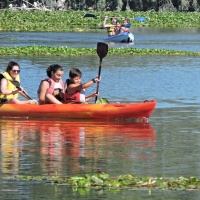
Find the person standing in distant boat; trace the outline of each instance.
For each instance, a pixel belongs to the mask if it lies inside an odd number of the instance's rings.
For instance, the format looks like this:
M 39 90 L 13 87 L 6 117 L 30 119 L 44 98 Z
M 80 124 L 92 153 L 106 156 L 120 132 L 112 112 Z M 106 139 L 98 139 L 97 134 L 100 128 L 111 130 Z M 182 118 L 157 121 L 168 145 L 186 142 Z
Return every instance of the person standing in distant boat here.
M 86 82 L 87 83 L 81 84 L 81 82 L 82 74 L 80 70 L 76 68 L 72 68 L 69 73 L 69 79 L 66 80 L 65 86 L 64 103 L 86 103 L 92 98 L 98 96 L 98 95 L 96 92 L 86 97 L 85 94 L 85 89 L 89 87 L 93 84 L 101 80 L 98 77 L 94 78 L 90 81 Z
M 62 104 L 64 95 L 64 84 L 62 80 L 62 75 L 63 77 L 64 72 L 63 68 L 59 65 L 57 64 L 53 64 L 48 67 L 46 71 L 47 75 L 49 78 L 42 80 L 39 86 L 38 93 L 39 100 L 39 104 Z
M 115 34 L 116 21 L 117 21 L 115 17 L 112 17 L 111 19 L 111 23 L 106 24 L 108 23 L 107 22 L 108 16 L 105 16 L 105 18 L 103 22 L 103 27 L 106 28 L 107 28 L 108 36 L 114 36 Z
M 9 62 L 7 67 L 5 71 L 1 73 L 0 74 L 0 105 L 1 103 L 10 104 L 37 104 L 37 101 L 35 100 L 18 100 L 18 94 L 19 94 L 24 97 L 27 98 L 26 94 L 27 94 L 25 90 L 20 86 L 20 75 L 19 77 L 20 71 L 20 67 L 18 63 L 12 61 L 10 62 Z M 16 83 L 18 84 L 16 87 Z
M 123 25 L 121 25 L 121 32 L 130 32 L 130 29 L 131 25 L 128 20 L 129 19 L 123 18 L 122 17 L 123 23 Z

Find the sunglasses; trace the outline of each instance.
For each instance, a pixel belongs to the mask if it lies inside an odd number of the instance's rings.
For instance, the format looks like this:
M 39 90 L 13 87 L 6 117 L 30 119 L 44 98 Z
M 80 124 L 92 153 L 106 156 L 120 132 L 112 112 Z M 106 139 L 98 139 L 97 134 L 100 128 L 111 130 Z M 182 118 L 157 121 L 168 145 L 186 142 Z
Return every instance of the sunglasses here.
M 20 70 L 10 70 L 15 73 L 20 73 Z

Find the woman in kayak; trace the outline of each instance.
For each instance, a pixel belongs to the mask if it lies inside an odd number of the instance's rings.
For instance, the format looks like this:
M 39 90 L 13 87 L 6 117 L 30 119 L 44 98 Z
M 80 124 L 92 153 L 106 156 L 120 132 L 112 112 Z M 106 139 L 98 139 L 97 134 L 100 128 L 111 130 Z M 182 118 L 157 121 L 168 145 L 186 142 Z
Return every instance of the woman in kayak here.
M 48 67 L 46 71 L 47 75 L 49 78 L 42 80 L 39 86 L 38 92 L 39 104 L 61 104 L 63 103 L 63 99 L 64 93 L 63 94 L 64 89 L 64 85 L 62 79 L 64 72 L 63 68 L 59 65 L 57 64 L 53 64 Z
M 66 80 L 65 86 L 64 103 L 86 103 L 92 98 L 97 96 L 98 95 L 96 92 L 86 97 L 85 94 L 85 89 L 89 87 L 93 84 L 101 80 L 98 77 L 94 78 L 90 81 L 86 82 L 87 83 L 81 84 L 81 82 L 82 74 L 80 70 L 75 68 L 72 68 L 69 73 L 69 79 Z
M 25 90 L 20 86 L 20 75 L 19 77 L 20 71 L 20 67 L 18 63 L 12 61 L 10 62 L 9 62 L 6 70 L 0 74 L 0 103 L 13 104 L 37 104 L 37 101 L 35 100 L 18 100 L 18 94 L 19 94 L 24 97 L 27 98 L 26 94 L 27 94 Z

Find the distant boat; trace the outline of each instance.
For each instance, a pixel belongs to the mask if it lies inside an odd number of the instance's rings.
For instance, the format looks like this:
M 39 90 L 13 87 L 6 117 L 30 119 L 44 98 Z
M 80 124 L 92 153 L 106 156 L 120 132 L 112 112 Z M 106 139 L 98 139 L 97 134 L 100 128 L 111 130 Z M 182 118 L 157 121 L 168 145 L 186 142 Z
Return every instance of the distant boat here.
M 117 35 L 111 36 L 106 37 L 108 38 L 104 38 L 104 41 L 107 42 L 118 42 L 129 43 L 134 42 L 134 35 L 130 32 L 125 32 L 121 33 Z

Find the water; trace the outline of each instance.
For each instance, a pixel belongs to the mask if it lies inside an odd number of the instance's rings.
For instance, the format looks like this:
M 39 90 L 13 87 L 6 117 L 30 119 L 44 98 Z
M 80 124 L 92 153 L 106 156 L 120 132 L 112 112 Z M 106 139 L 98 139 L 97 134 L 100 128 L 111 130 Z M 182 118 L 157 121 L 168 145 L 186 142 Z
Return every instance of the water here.
M 179 50 L 194 51 L 200 51 L 200 29 L 198 28 L 137 28 L 132 27 L 131 31 L 134 35 L 135 39 L 134 43 L 128 44 L 110 43 L 109 45 L 112 47 L 120 47 L 127 48 L 127 47 L 159 49 Z M 83 32 L 74 32 L 70 33 L 66 32 L 0 32 L 0 46 L 30 46 L 34 45 L 51 46 L 59 46 L 76 47 L 80 47 L 95 48 L 97 42 L 103 42 L 103 39 L 108 36 L 105 29 L 100 32 L 91 32 L 87 33 Z
M 166 177 L 193 176 L 200 177 L 199 163 L 200 129 L 199 119 L 200 113 L 200 98 L 199 87 L 200 83 L 198 75 L 200 71 L 199 65 L 200 57 L 184 56 L 137 56 L 108 56 L 102 60 L 102 76 L 100 86 L 100 97 L 105 97 L 110 101 L 133 102 L 156 99 L 157 106 L 148 123 L 99 121 L 41 120 L 0 119 L 0 170 L 0 199 L 130 199 L 184 199 L 200 199 L 199 191 L 144 191 L 140 190 L 130 191 L 96 190 L 71 189 L 65 186 L 45 184 L 38 182 L 22 182 L 11 181 L 10 178 L 17 174 L 38 175 L 53 175 L 70 176 L 78 174 L 94 173 L 102 170 L 112 176 L 129 173 L 138 176 L 161 176 Z M 69 69 L 74 66 L 80 68 L 83 72 L 83 82 L 90 80 L 97 75 L 99 63 L 99 56 L 66 57 L 26 57 L 0 56 L 0 70 L 4 69 L 9 60 L 15 60 L 21 64 L 21 83 L 32 98 L 37 98 L 37 88 L 41 79 L 46 77 L 45 70 L 50 64 L 58 63 L 65 67 L 64 81 L 68 76 Z M 94 86 L 86 90 L 88 94 L 94 92 L 96 88 Z M 173 48 L 180 48 L 179 43 L 174 39 Z M 189 38 L 188 33 L 181 33 L 184 38 Z M 178 33 L 167 33 L 176 38 Z M 191 50 L 196 50 L 196 45 L 192 43 Z M 186 44 L 182 42 L 182 47 L 186 48 Z M 165 48 L 163 43 L 160 47 Z M 191 41 L 195 38 L 191 37 Z

